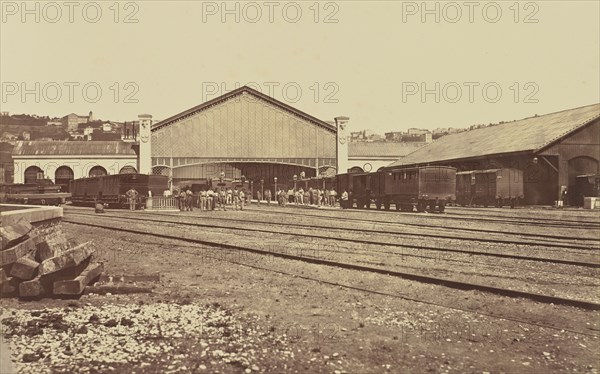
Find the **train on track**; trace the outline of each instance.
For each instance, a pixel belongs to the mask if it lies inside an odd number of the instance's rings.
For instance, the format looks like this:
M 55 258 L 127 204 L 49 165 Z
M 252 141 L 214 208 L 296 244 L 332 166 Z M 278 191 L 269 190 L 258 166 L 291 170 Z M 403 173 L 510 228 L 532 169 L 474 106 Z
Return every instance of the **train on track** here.
M 58 206 L 66 203 L 71 197 L 70 193 L 61 192 L 61 186 L 55 184 L 49 179 L 39 179 L 32 183 L 20 184 L 0 184 L 0 202 L 16 204 L 39 205 L 54 205 Z
M 497 207 L 501 207 L 507 204 L 512 208 L 519 204 L 524 197 L 524 188 L 523 171 L 518 169 L 508 168 L 497 169 L 466 171 L 456 173 L 456 204 L 464 206 L 469 206 L 478 205 L 486 207 L 492 205 Z
M 436 166 L 427 166 L 423 167 L 385 169 L 372 173 L 353 173 L 339 174 L 334 177 L 319 179 L 314 178 L 300 181 L 300 185 L 304 188 L 315 188 L 336 189 L 339 197 L 346 190 L 349 196 L 346 208 L 370 209 L 373 202 L 377 209 L 389 210 L 392 205 L 399 211 L 433 212 L 434 211 L 443 212 L 447 203 L 455 200 L 456 184 L 456 169 L 452 167 Z
M 370 209 L 373 203 L 376 208 L 389 210 L 392 205 L 399 211 L 434 211 L 443 212 L 447 204 L 455 204 L 465 206 L 493 206 L 500 207 L 508 205 L 513 208 L 524 200 L 524 186 L 523 171 L 511 168 L 465 171 L 457 172 L 456 168 L 441 166 L 424 166 L 426 167 L 394 168 L 385 168 L 373 173 L 348 173 L 326 178 L 312 178 L 299 181 L 298 187 L 304 188 L 335 189 L 339 195 L 344 191 L 349 192 L 348 208 Z
M 129 207 L 126 192 L 133 187 L 139 194 L 136 203 L 136 210 L 145 207 L 149 192 L 154 196 L 162 196 L 163 192 L 168 188 L 168 177 L 160 175 L 128 174 L 117 174 L 77 179 L 70 182 L 70 188 L 72 196 L 71 201 L 73 205 L 93 206 L 100 202 L 110 208 L 122 208 Z

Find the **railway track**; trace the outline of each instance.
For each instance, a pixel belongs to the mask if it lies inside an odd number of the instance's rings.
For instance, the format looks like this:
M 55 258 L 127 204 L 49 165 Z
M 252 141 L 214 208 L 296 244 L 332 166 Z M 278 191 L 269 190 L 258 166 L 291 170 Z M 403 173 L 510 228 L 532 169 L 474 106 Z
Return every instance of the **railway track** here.
M 502 269 L 508 274 L 515 274 L 515 269 L 519 267 L 519 273 L 539 274 L 536 278 L 539 286 L 545 286 L 553 282 L 550 278 L 546 283 L 541 279 L 553 274 L 563 278 L 566 272 L 575 272 L 582 285 L 587 284 L 583 279 L 587 278 L 594 283 L 598 275 L 592 274 L 582 274 L 582 271 L 571 268 L 558 271 L 551 267 L 540 270 L 539 262 L 520 263 L 520 266 L 502 261 L 497 261 L 498 257 L 490 256 L 485 256 L 485 253 L 477 252 L 481 255 L 471 255 L 460 252 L 439 251 L 433 251 L 424 246 L 418 246 L 396 245 L 400 250 L 390 250 L 387 245 L 379 245 L 383 248 L 357 248 L 357 239 L 345 239 L 342 243 L 347 243 L 351 246 L 338 245 L 338 239 L 329 237 L 318 237 L 313 235 L 299 234 L 292 232 L 278 232 L 264 231 L 264 233 L 280 235 L 293 238 L 285 242 L 284 250 L 295 252 L 313 252 L 318 256 L 323 257 L 327 254 L 338 256 L 356 255 L 368 257 L 374 257 L 374 260 L 358 260 L 359 263 L 381 266 L 386 265 L 394 267 L 398 266 L 420 272 L 425 264 L 430 271 L 441 272 L 451 264 L 457 264 L 463 267 L 461 275 L 466 276 L 471 268 L 476 265 L 478 269 L 486 268 L 491 270 L 490 276 L 510 280 L 512 277 L 499 274 L 497 270 Z M 257 231 L 240 227 L 225 227 L 221 224 L 209 227 L 211 233 L 218 231 L 230 237 L 226 240 L 238 240 L 234 238 L 242 232 L 246 233 Z M 163 225 L 163 229 L 169 231 L 186 226 L 199 227 L 195 222 L 155 220 L 154 221 Z M 590 267 L 589 263 L 582 261 L 568 261 L 565 265 Z M 114 216 L 111 218 L 131 223 L 130 218 Z M 563 265 L 549 258 L 546 263 L 552 265 L 556 264 Z M 382 255 L 391 263 L 383 264 L 380 259 Z M 477 256 L 487 258 L 489 262 L 476 260 Z M 138 218 L 133 220 L 146 222 L 147 220 Z M 179 216 L 176 218 L 195 218 L 187 216 Z M 321 239 L 321 243 L 315 243 L 314 239 Z M 97 218 L 95 214 L 86 216 Z M 301 241 L 307 237 L 310 241 Z M 278 250 L 282 248 L 281 244 L 277 246 Z M 430 262 L 418 262 L 422 259 Z M 302 246 L 308 246 L 308 251 Z M 535 257 L 529 255 L 530 259 Z M 479 276 L 482 274 L 473 274 Z M 443 262 L 444 266 L 440 266 Z
M 522 216 L 517 216 L 509 214 L 496 214 L 500 211 L 489 210 L 481 211 L 475 208 L 465 208 L 453 206 L 447 208 L 446 213 L 450 213 L 454 215 L 467 216 L 476 216 L 491 217 L 507 219 L 528 219 L 543 222 L 557 223 L 588 224 L 598 226 L 600 226 L 600 220 L 587 216 L 568 216 L 564 218 L 557 219 L 557 218 L 532 217 L 528 215 Z M 526 213 L 535 213 L 526 211 Z
M 208 256 L 204 253 L 201 255 L 218 262 L 224 262 L 256 270 L 270 272 L 285 276 L 306 280 L 320 284 L 352 290 L 367 294 L 384 296 L 447 309 L 490 318 L 497 320 L 515 322 L 520 324 L 539 327 L 559 332 L 565 332 L 565 331 L 579 335 L 598 338 L 600 335 L 568 327 L 542 323 L 536 320 L 534 321 L 500 314 L 496 311 L 489 313 L 484 311 L 479 308 L 473 309 L 464 308 L 457 305 L 450 305 L 419 298 L 410 297 L 406 294 L 395 294 L 349 284 L 341 283 L 337 281 L 334 282 L 301 274 L 269 268 L 238 261 L 218 255 L 219 252 L 215 252 L 216 256 Z M 197 256 L 199 245 L 191 243 L 185 248 L 191 248 L 191 250 L 187 250 L 178 245 L 170 245 L 162 246 L 170 250 L 189 255 Z M 139 242 L 147 244 L 155 244 L 152 242 Z
M 203 245 L 217 248 L 248 252 L 291 260 L 301 261 L 307 263 L 329 266 L 343 269 L 387 275 L 417 282 L 436 285 L 461 290 L 474 290 L 512 298 L 523 298 L 542 303 L 570 306 L 590 310 L 600 310 L 600 304 L 589 301 L 559 297 L 555 296 L 523 291 L 467 282 L 458 281 L 447 278 L 428 276 L 412 273 L 391 270 L 310 257 L 264 250 L 240 245 L 236 245 L 209 240 L 204 240 L 128 228 L 117 227 L 110 225 L 77 221 L 63 218 L 63 222 L 72 224 L 142 235 Z
M 417 250 L 425 250 L 439 252 L 454 253 L 466 255 L 531 261 L 536 262 L 568 265 L 592 268 L 600 268 L 600 263 L 594 262 L 567 260 L 502 253 L 484 252 L 461 249 L 433 247 L 429 246 L 405 244 L 400 244 L 361 239 L 343 238 L 338 236 L 334 237 L 315 234 L 306 234 L 283 231 L 276 232 L 267 229 L 247 227 L 242 228 L 238 227 L 229 227 L 222 225 L 193 222 L 171 221 L 159 219 L 143 218 L 128 216 L 109 215 L 108 217 L 132 221 L 153 222 L 198 227 L 229 230 L 242 230 L 250 232 L 267 233 L 276 233 L 314 239 L 336 240 L 342 242 L 347 242 L 355 244 L 361 244 L 382 246 L 406 248 Z M 218 220 L 229 222 L 234 221 L 246 224 L 252 224 L 257 223 L 236 219 L 220 219 L 211 217 L 211 221 Z M 404 233 L 392 232 L 386 232 L 375 230 L 370 232 L 389 234 L 387 235 L 405 235 Z M 96 214 L 74 213 L 70 213 L 71 214 L 88 217 L 97 218 Z M 331 230 L 337 230 L 343 232 L 350 229 L 344 228 L 327 228 Z M 366 230 L 358 229 L 353 230 L 362 234 Z M 315 227 L 307 224 L 302 227 L 314 228 Z M 411 236 L 422 236 L 419 234 L 411 234 Z M 269 222 L 261 222 L 259 223 L 272 224 Z M 172 215 L 162 214 L 166 217 Z M 452 239 L 458 239 L 455 237 L 448 237 Z M 437 236 L 441 238 L 447 238 L 443 236 Z M 175 217 L 182 218 L 182 216 L 176 216 Z
M 303 217 L 319 218 L 324 219 L 340 221 L 357 222 L 365 222 L 371 224 L 401 225 L 415 227 L 440 230 L 441 226 L 437 225 L 419 223 L 399 222 L 384 222 L 377 220 L 365 218 L 343 217 L 339 217 L 328 215 L 318 214 L 300 213 L 294 212 L 292 215 L 289 211 L 268 209 L 270 210 L 250 208 L 248 211 L 253 213 L 268 214 L 282 214 Z M 600 238 L 566 236 L 546 234 L 537 234 L 508 231 L 468 228 L 462 227 L 442 227 L 445 229 L 484 233 L 488 234 L 509 235 L 524 237 L 541 238 L 565 241 L 576 241 L 591 242 L 600 245 Z M 593 248 L 585 246 L 577 246 L 569 244 L 535 243 L 534 245 L 544 245 L 551 247 L 578 249 L 588 250 Z M 508 240 L 506 244 L 516 244 L 529 245 L 529 243 L 521 241 L 517 242 Z M 433 237 L 443 237 L 436 234 L 423 234 L 423 236 L 430 235 Z M 477 238 L 476 241 L 488 241 L 488 238 Z M 392 233 L 387 231 L 381 231 L 381 233 Z M 456 238 L 455 235 L 450 238 Z M 323 211 L 319 211 L 321 214 Z
M 566 221 L 529 217 L 514 217 L 515 219 L 505 219 L 511 217 L 497 216 L 499 219 L 490 218 L 488 215 L 466 214 L 452 212 L 452 207 L 448 208 L 444 214 L 429 214 L 425 215 L 421 213 L 396 212 L 374 209 L 374 205 L 371 205 L 370 209 L 348 209 L 345 211 L 354 212 L 371 212 L 381 214 L 402 215 L 406 216 L 423 217 L 445 220 L 454 220 L 459 219 L 465 221 L 500 223 L 507 223 L 520 226 L 554 227 L 578 229 L 596 229 L 600 228 L 600 222 L 567 220 Z M 474 216 L 483 216 L 481 217 L 472 217 Z

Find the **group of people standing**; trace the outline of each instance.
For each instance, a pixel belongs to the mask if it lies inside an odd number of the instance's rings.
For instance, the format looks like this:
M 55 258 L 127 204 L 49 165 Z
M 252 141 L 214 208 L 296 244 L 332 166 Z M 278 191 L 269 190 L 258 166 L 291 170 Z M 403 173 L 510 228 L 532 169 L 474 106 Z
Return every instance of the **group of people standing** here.
M 218 209 L 226 211 L 228 206 L 233 206 L 233 210 L 243 210 L 244 206 L 250 203 L 250 196 L 246 194 L 245 189 L 231 188 L 213 188 L 203 189 L 198 195 L 194 195 L 190 188 L 186 186 L 173 194 L 178 200 L 178 206 L 180 211 L 193 211 L 194 206 L 202 211 L 210 211 Z M 169 193 L 165 191 L 164 196 L 169 198 Z
M 189 187 L 185 186 L 171 193 L 168 189 L 164 193 L 164 197 L 169 197 L 174 196 L 178 201 L 178 207 L 180 211 L 193 211 L 194 207 L 198 208 L 202 211 L 222 210 L 226 211 L 228 207 L 238 210 L 243 210 L 245 205 L 250 205 L 252 196 L 243 189 L 233 188 L 205 188 L 200 191 L 198 195 L 194 195 Z M 336 207 L 338 203 L 340 207 L 347 208 L 349 194 L 344 190 L 340 197 L 334 188 L 329 189 L 309 188 L 306 190 L 300 188 L 296 190 L 292 189 L 287 190 L 279 189 L 274 196 L 270 189 L 264 189 L 264 195 L 260 190 L 256 192 L 256 198 L 258 206 L 265 200 L 268 205 L 273 201 L 273 197 L 277 200 L 278 205 L 284 207 L 289 204 Z
M 286 206 L 287 204 L 324 206 L 335 207 L 339 201 L 340 206 L 344 208 L 348 200 L 348 194 L 345 190 L 338 199 L 338 193 L 334 188 L 328 189 L 325 188 L 321 189 L 317 188 L 313 189 L 312 186 L 305 191 L 302 187 L 296 190 L 292 189 L 286 190 L 288 191 L 282 190 L 277 191 L 278 203 L 281 206 Z

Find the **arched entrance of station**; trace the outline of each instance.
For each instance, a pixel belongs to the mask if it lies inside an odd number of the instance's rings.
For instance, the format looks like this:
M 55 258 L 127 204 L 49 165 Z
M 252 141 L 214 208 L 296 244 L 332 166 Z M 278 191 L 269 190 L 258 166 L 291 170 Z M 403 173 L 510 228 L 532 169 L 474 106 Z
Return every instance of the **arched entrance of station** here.
M 200 183 L 208 179 L 219 178 L 222 171 L 227 179 L 241 179 L 242 175 L 248 181 L 258 188 L 261 182 L 264 189 L 271 188 L 273 191 L 277 182 L 277 189 L 284 188 L 291 188 L 294 184 L 294 174 L 299 179 L 303 172 L 306 179 L 317 176 L 315 168 L 289 164 L 238 162 L 226 163 L 199 164 L 176 167 L 172 168 L 172 176 L 173 184 L 176 185 L 183 182 L 188 183 L 196 181 Z M 158 168 L 152 172 L 155 174 L 160 170 Z
M 74 172 L 70 167 L 66 166 L 62 166 L 57 168 L 55 172 L 55 184 L 61 186 L 61 192 L 70 192 L 70 183 L 74 178 Z
M 24 175 L 24 183 L 26 184 L 33 183 L 37 183 L 38 178 L 39 179 L 44 179 L 44 172 L 39 167 L 35 166 L 30 166 L 25 170 Z

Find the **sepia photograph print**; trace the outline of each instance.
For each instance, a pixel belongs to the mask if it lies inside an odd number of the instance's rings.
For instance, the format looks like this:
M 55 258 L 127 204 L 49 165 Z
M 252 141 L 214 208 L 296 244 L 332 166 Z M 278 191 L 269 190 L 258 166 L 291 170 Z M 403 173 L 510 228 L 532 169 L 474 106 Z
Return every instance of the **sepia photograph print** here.
M 391 0 L 204 1 L 196 0 L 0 0 L 0 374 L 438 374 L 531 374 L 564 373 L 600 374 L 600 0 L 401 1 Z

